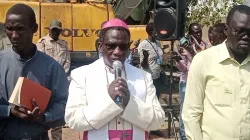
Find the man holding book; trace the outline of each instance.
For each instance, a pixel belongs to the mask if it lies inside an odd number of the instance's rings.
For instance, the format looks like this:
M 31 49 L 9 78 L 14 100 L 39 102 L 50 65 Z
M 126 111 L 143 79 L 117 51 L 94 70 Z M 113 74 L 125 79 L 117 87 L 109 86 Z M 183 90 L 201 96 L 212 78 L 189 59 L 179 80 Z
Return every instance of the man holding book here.
M 5 31 L 12 44 L 12 48 L 6 49 L 0 52 L 0 125 L 0 140 L 19 140 L 23 139 L 34 140 L 48 140 L 48 129 L 54 127 L 64 125 L 64 120 L 65 106 L 68 95 L 68 82 L 67 77 L 62 66 L 52 58 L 45 54 L 37 50 L 37 46 L 32 43 L 33 35 L 37 30 L 38 26 L 36 23 L 36 19 L 35 14 L 32 8 L 24 4 L 16 4 L 9 9 L 6 15 L 5 26 Z M 50 90 L 51 92 L 51 97 L 44 113 L 39 108 L 39 103 L 35 101 L 40 99 L 35 99 L 29 101 L 33 106 L 33 110 L 29 110 L 22 105 L 17 105 L 9 104 L 9 100 L 15 87 L 17 82 L 20 77 L 24 77 Z M 32 86 L 26 86 L 27 90 L 32 90 L 35 94 L 42 92 Z

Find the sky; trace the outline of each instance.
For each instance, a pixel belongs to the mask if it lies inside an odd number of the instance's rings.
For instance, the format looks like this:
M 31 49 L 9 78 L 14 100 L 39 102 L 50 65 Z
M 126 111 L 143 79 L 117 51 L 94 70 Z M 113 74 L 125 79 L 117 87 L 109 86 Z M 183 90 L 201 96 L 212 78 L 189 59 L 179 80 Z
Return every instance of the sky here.
M 245 4 L 249 6 L 250 6 L 250 0 L 245 0 Z

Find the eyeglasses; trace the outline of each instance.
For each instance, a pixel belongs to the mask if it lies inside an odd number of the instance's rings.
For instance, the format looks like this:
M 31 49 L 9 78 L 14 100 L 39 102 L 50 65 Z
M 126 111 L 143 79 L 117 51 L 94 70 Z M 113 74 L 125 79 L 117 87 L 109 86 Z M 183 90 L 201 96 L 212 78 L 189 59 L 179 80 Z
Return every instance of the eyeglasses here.
M 118 48 L 122 51 L 127 51 L 128 50 L 130 46 L 129 47 L 129 42 L 128 44 L 120 45 L 121 46 L 114 45 L 116 44 L 104 44 L 103 43 L 104 47 L 105 45 L 108 50 L 112 50 L 112 51 L 116 49 L 118 47 L 120 47 Z
M 229 26 L 227 26 L 231 28 L 232 32 L 232 34 L 236 36 L 236 37 L 240 39 L 241 38 L 242 38 L 247 35 L 249 38 L 250 36 L 250 30 L 240 30 L 242 29 L 238 30 L 237 30 Z

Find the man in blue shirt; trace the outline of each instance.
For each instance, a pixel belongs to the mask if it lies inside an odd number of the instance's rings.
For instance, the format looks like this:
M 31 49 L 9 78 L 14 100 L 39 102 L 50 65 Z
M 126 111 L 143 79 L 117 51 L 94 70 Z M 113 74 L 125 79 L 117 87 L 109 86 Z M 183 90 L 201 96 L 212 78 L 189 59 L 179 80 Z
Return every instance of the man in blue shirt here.
M 38 29 L 36 22 L 35 14 L 31 7 L 24 4 L 16 4 L 9 9 L 6 15 L 5 28 L 6 33 L 9 39 L 12 44 L 12 48 L 6 49 L 0 52 L 0 129 L 0 140 L 19 140 L 23 139 L 36 140 L 48 140 L 48 130 L 53 127 L 59 126 L 65 124 L 64 118 L 65 110 L 68 94 L 68 86 L 69 84 L 65 73 L 63 67 L 52 58 L 45 54 L 37 50 L 36 45 L 32 43 L 33 35 Z M 43 86 L 52 91 L 52 95 L 46 110 L 43 114 L 41 112 L 36 104 L 33 100 L 34 110 L 28 110 L 21 106 L 17 106 L 9 104 L 8 101 L 19 77 L 25 77 Z M 36 93 L 36 88 L 32 90 Z

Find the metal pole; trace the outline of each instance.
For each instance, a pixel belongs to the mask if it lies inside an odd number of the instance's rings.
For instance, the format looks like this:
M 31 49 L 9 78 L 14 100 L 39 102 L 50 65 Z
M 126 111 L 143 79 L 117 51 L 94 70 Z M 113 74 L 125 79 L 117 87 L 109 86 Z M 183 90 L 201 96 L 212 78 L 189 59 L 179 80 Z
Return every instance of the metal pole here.
M 170 85 L 169 90 L 170 88 L 169 92 L 170 90 L 169 95 L 168 108 L 169 108 L 171 112 L 172 108 L 172 99 L 173 83 L 173 58 L 171 54 L 170 67 Z M 170 135 L 171 131 L 171 120 L 173 119 L 171 113 L 168 113 L 168 128 L 167 137 L 170 138 L 171 134 Z M 173 52 L 174 42 L 172 39 L 171 44 L 171 53 Z
M 105 0 L 106 7 L 107 15 L 107 20 L 108 22 L 110 18 L 109 13 L 109 7 L 108 0 Z

